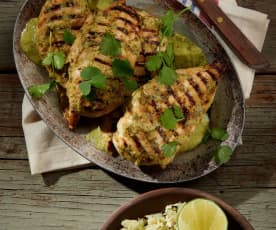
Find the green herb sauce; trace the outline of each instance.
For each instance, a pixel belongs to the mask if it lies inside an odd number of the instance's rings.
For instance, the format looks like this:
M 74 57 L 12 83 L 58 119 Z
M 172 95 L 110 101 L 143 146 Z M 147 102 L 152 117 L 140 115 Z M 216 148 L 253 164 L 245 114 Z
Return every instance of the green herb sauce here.
M 181 68 L 186 68 L 199 66 L 206 65 L 207 61 L 205 56 L 201 48 L 199 47 L 186 37 L 177 33 L 175 33 L 175 35 L 170 38 L 170 40 L 173 44 L 173 50 L 175 58 L 175 67 L 176 69 Z

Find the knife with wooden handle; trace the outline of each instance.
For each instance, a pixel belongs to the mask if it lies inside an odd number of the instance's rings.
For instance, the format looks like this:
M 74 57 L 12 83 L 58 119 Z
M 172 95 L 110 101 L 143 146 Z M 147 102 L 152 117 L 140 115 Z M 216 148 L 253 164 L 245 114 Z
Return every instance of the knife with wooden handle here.
M 214 2 L 213 0 L 193 0 L 200 10 L 205 14 L 212 24 L 222 37 L 227 44 L 238 57 L 246 64 L 250 67 L 257 70 L 264 69 L 268 67 L 269 63 L 251 42 L 245 36 L 238 28 L 226 15 Z

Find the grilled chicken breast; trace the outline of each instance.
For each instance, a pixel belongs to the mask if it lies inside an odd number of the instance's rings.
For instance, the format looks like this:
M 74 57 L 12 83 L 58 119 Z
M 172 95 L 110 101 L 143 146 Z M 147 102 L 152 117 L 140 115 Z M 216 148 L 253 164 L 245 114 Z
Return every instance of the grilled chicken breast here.
M 118 107 L 125 101 L 125 97 L 130 94 L 125 88 L 121 79 L 113 75 L 111 66 L 113 60 L 108 56 L 102 54 L 99 47 L 102 40 L 106 33 L 112 34 L 121 44 L 121 59 L 128 60 L 133 69 L 141 50 L 140 24 L 140 17 L 135 9 L 124 4 L 124 1 L 119 1 L 106 10 L 102 11 L 98 11 L 93 15 L 89 15 L 81 32 L 77 37 L 71 49 L 68 59 L 70 63 L 69 72 L 69 80 L 67 84 L 67 95 L 69 99 L 69 108 L 65 115 L 71 129 L 75 127 L 78 121 L 80 115 L 90 117 L 99 117 L 109 113 Z M 79 85 L 82 81 L 80 74 L 83 69 L 89 66 L 98 67 L 106 77 L 106 85 L 105 89 L 96 89 L 96 98 L 92 100 L 85 100 L 82 96 Z
M 162 43 L 161 45 L 162 35 L 161 28 L 162 24 L 160 19 L 159 18 L 152 15 L 145 11 L 137 10 L 139 11 L 137 11 L 141 19 L 140 31 L 140 35 L 142 39 L 142 48 L 135 65 L 135 69 L 134 73 L 137 80 L 139 82 L 143 83 L 143 79 L 144 80 L 149 80 L 149 76 L 146 70 L 145 65 L 147 58 L 148 57 L 156 54 L 158 50 L 164 50 L 166 49 L 167 39 L 163 39 Z M 146 79 L 145 78 L 146 75 Z
M 89 12 L 88 4 L 86 0 L 47 0 L 42 8 L 42 9 L 38 18 L 38 23 L 36 33 L 36 46 L 40 56 L 42 60 L 45 58 L 50 50 L 54 51 L 62 51 L 66 55 L 68 54 L 70 49 L 71 45 L 65 43 L 63 36 L 65 30 L 69 31 L 76 36 L 83 24 Z M 53 72 L 50 66 L 47 69 L 51 77 L 55 78 L 60 85 L 64 86 L 67 80 L 66 71 L 62 70 Z M 52 33 L 52 38 L 50 42 L 50 32 Z
M 113 143 L 116 149 L 121 156 L 133 162 L 138 165 L 159 165 L 164 168 L 173 161 L 175 155 L 167 158 L 162 151 L 162 146 L 170 142 L 177 142 L 177 153 L 187 150 L 186 142 L 186 137 L 193 135 L 198 123 L 207 124 L 205 115 L 213 101 L 218 82 L 224 69 L 221 63 L 215 63 L 212 65 L 208 65 L 204 67 L 198 67 L 186 69 L 181 69 L 177 70 L 178 78 L 173 85 L 169 86 L 162 85 L 153 79 L 137 90 L 133 93 L 131 102 L 125 114 L 119 121 L 117 125 L 117 130 L 113 136 Z M 160 117 L 166 108 L 172 108 L 175 104 L 182 109 L 185 119 L 179 122 L 174 130 L 168 130 L 163 127 L 160 122 Z

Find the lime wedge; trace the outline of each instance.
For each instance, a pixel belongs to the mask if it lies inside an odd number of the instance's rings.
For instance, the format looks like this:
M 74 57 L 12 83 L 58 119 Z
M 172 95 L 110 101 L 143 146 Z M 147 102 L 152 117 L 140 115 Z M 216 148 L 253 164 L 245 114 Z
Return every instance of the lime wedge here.
M 177 218 L 177 222 L 178 230 L 227 230 L 228 224 L 227 218 L 225 214 L 221 208 L 214 202 L 206 199 L 194 199 L 186 204 L 179 212 Z

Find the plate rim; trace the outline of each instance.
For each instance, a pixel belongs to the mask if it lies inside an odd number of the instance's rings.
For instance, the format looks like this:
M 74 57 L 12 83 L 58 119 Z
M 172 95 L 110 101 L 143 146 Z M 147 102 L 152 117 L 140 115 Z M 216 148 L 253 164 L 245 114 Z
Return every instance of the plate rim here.
M 79 151 L 73 144 L 65 140 L 60 133 L 49 124 L 46 120 L 47 120 L 44 115 L 40 110 L 31 97 L 28 92 L 25 84 L 21 75 L 17 61 L 17 57 L 16 52 L 17 54 L 16 46 L 19 41 L 16 40 L 17 26 L 23 10 L 28 3 L 36 0 L 25 0 L 22 5 L 19 11 L 14 25 L 13 38 L 13 51 L 15 63 L 18 75 L 20 80 L 28 99 L 31 103 L 35 110 L 40 116 L 49 129 L 63 142 L 81 156 L 100 167 L 102 169 L 112 173 L 116 175 L 137 181 L 158 184 L 173 184 L 187 182 L 198 179 L 211 173 L 220 167 L 223 164 L 217 164 L 213 167 L 211 169 L 205 170 L 200 175 L 194 176 L 187 178 L 183 178 L 175 180 L 160 180 L 153 178 L 147 179 L 149 178 L 136 177 L 125 173 L 117 172 L 114 168 L 97 161 L 94 159 L 92 159 Z M 245 121 L 245 99 L 241 87 L 241 83 L 236 70 L 233 64 L 233 62 L 229 57 L 225 50 L 222 46 L 220 41 L 212 34 L 213 38 L 216 42 L 221 50 L 223 51 L 225 56 L 227 57 L 227 61 L 230 62 L 231 67 L 232 71 L 235 75 L 238 82 L 239 87 L 241 91 L 239 95 L 241 99 L 239 108 L 241 109 L 242 113 L 240 114 L 242 123 L 241 123 L 239 128 L 240 130 L 238 138 L 241 138 L 244 127 Z M 197 23 L 203 24 L 201 26 L 208 29 L 197 17 L 193 15 Z M 234 142 L 232 150 L 233 148 L 233 152 L 239 144 L 238 142 Z M 168 1 L 164 0 L 166 8 L 170 8 Z M 94 146 L 92 146 L 93 150 L 97 152 L 105 153 L 96 149 Z M 172 4 L 182 4 L 175 0 L 174 0 Z M 155 3 L 161 0 L 153 0 Z

